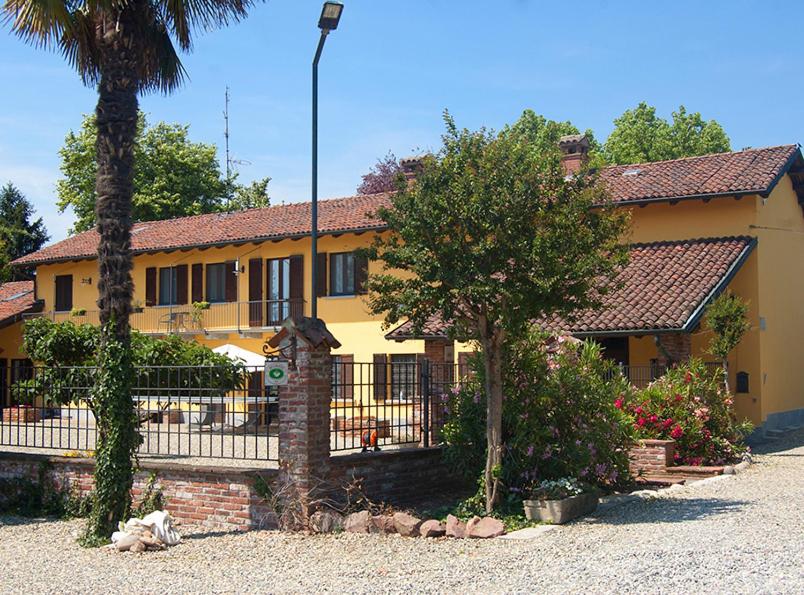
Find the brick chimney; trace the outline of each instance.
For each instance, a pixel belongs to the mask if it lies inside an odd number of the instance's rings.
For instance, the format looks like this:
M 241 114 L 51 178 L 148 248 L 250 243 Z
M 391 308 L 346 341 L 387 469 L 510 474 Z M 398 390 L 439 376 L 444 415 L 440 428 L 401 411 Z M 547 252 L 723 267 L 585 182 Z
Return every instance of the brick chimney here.
M 416 179 L 423 169 L 423 163 L 424 155 L 415 155 L 417 156 L 412 156 L 401 158 L 399 162 L 407 182 L 409 187 Z
M 562 136 L 559 140 L 559 147 L 562 153 L 561 162 L 565 175 L 571 176 L 578 172 L 587 161 L 590 144 L 585 134 Z

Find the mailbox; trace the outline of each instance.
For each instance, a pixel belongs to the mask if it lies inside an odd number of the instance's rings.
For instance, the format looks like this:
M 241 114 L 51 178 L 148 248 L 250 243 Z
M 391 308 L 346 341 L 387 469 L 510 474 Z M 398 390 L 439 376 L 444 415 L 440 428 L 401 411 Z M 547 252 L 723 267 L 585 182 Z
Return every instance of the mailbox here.
M 749 375 L 746 371 L 741 371 L 736 373 L 736 393 L 749 393 Z

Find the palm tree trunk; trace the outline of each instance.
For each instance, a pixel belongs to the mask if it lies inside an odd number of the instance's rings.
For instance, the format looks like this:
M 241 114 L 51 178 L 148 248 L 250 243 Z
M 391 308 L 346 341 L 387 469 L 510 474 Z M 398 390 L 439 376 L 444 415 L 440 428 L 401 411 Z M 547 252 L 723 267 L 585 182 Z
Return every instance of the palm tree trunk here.
M 90 544 L 107 540 L 130 509 L 130 491 L 133 480 L 132 457 L 139 443 L 131 391 L 133 372 L 131 357 L 129 320 L 133 287 L 131 275 L 131 206 L 133 191 L 133 157 L 138 111 L 137 47 L 131 12 L 137 9 L 130 4 L 119 13 L 107 13 L 97 26 L 98 43 L 101 49 L 101 74 L 96 112 L 97 135 L 96 220 L 99 237 L 98 250 L 99 279 L 98 284 L 98 303 L 102 328 L 98 361 L 100 369 L 93 399 L 97 407 L 98 443 L 96 455 L 95 494 L 87 537 Z

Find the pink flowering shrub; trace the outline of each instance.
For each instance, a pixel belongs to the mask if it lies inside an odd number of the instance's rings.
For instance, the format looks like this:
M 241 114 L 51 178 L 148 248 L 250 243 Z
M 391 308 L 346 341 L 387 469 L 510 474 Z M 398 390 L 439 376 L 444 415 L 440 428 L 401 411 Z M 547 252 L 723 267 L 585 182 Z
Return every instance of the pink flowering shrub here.
M 626 391 L 615 400 L 615 406 L 629 415 L 637 437 L 645 439 L 672 439 L 676 441 L 676 464 L 697 465 L 720 465 L 737 459 L 745 450 L 742 441 L 752 428 L 749 422 L 738 423 L 733 407 L 733 399 L 724 389 L 723 368 L 707 368 L 702 361 L 694 359 L 684 365 L 672 368 L 663 376 L 641 390 Z
M 599 346 L 592 342 L 582 342 L 569 338 L 552 338 L 535 332 L 522 340 L 506 347 L 503 414 L 503 467 L 497 471 L 510 498 L 519 500 L 541 481 L 569 477 L 598 486 L 614 486 L 629 480 L 627 450 L 633 439 L 633 425 L 627 413 L 614 405 L 616 397 L 627 389 L 627 384 L 614 370 L 611 363 L 602 358 Z M 475 377 L 464 383 L 461 389 L 448 395 L 450 412 L 444 432 L 447 456 L 454 466 L 471 477 L 481 475 L 485 458 L 485 400 L 482 369 L 478 369 Z

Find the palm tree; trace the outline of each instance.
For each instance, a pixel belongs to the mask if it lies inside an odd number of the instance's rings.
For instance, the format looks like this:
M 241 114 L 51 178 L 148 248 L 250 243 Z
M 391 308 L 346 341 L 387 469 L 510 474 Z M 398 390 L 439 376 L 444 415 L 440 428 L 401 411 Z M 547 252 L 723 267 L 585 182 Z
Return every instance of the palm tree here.
M 1 10 L 14 31 L 27 42 L 42 47 L 60 50 L 69 63 L 75 67 L 86 85 L 97 85 L 98 101 L 96 109 L 97 127 L 96 221 L 99 235 L 98 254 L 99 276 L 98 286 L 100 318 L 103 330 L 99 357 L 100 373 L 92 400 L 98 415 L 98 438 L 95 505 L 88 533 L 90 541 L 106 540 L 129 508 L 133 473 L 131 459 L 139 443 L 130 391 L 132 377 L 129 322 L 133 285 L 131 277 L 132 260 L 130 252 L 133 157 L 139 93 L 152 91 L 171 92 L 183 83 L 185 72 L 173 43 L 186 52 L 191 49 L 191 31 L 196 28 L 208 29 L 242 19 L 253 0 L 5 0 Z

